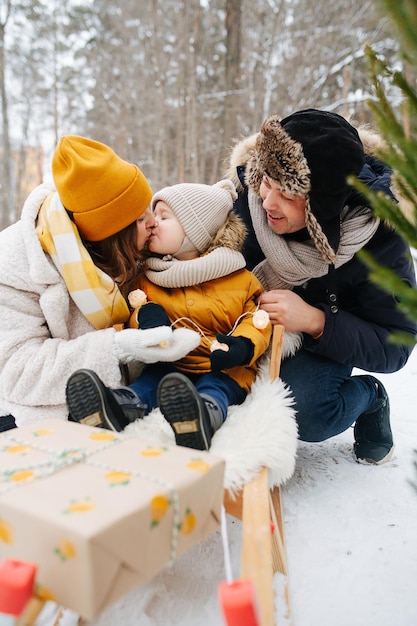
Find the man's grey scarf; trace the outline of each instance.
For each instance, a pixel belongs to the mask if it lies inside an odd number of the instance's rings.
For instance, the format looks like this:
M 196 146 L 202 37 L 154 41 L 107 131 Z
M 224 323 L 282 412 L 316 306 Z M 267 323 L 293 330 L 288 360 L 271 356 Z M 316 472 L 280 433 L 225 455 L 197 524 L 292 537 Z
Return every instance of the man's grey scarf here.
M 224 247 L 219 247 L 208 253 L 195 259 L 189 260 L 179 260 L 169 255 L 162 258 L 152 257 L 147 259 L 146 264 L 145 275 L 150 281 L 159 286 L 169 288 L 186 287 L 196 285 L 211 280 L 225 276 L 245 267 L 246 263 L 244 257 L 240 252 Z
M 260 281 L 266 290 L 277 289 L 291 289 L 294 285 L 299 285 L 310 279 L 326 275 L 329 269 L 328 263 L 324 261 L 312 240 L 301 242 L 285 238 L 274 233 L 268 225 L 266 212 L 262 206 L 262 199 L 249 190 L 248 198 L 251 217 L 257 240 L 266 258 L 254 268 L 253 272 Z M 341 266 L 350 260 L 374 235 L 381 221 L 373 215 L 372 210 L 368 207 L 359 207 L 352 209 L 345 208 L 341 215 L 341 235 L 335 263 L 336 268 Z

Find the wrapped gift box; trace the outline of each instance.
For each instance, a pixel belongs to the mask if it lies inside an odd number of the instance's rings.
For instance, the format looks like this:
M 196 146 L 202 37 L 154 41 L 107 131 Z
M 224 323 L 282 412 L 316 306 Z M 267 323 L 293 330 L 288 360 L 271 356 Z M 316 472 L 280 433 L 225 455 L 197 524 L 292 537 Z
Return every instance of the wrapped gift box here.
M 223 497 L 224 461 L 207 453 L 178 446 L 154 447 L 142 439 L 60 420 L 46 419 L 22 428 L 0 434 L 0 561 L 8 557 L 34 562 L 38 565 L 37 583 L 58 603 L 77 612 L 90 621 L 130 589 L 152 577 L 203 538 L 218 528 Z

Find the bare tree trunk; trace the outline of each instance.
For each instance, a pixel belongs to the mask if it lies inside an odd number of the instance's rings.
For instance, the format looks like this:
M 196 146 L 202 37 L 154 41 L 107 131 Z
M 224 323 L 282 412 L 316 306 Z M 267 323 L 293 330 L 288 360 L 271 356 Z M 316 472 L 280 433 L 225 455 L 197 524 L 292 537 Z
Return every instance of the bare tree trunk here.
M 27 158 L 25 146 L 27 145 L 29 120 L 29 111 L 26 111 L 25 114 L 22 138 L 18 155 L 18 160 L 16 168 L 16 178 L 14 198 L 15 207 L 21 208 L 25 198 L 23 197 L 24 193 L 22 189 L 22 185 L 25 175 L 27 164 Z
M 185 182 L 185 158 L 184 139 L 186 131 L 185 90 L 184 84 L 179 88 L 178 101 L 176 135 L 176 148 L 177 182 Z
M 351 70 L 350 66 L 345 66 L 342 71 L 343 82 L 342 89 L 342 100 L 343 104 L 342 109 L 342 114 L 345 118 L 349 118 L 349 106 L 348 97 L 351 86 Z
M 0 229 L 2 229 L 14 220 L 15 210 L 13 203 L 11 161 L 11 155 L 9 131 L 8 104 L 5 81 L 5 65 L 6 61 L 5 46 L 5 34 L 8 18 L 10 13 L 11 3 L 8 1 L 5 8 L 5 13 L 0 24 L 0 84 L 2 115 L 2 131 L 3 135 L 2 140 L 2 167 L 0 183 Z
M 200 156 L 198 152 L 198 130 L 199 124 L 197 118 L 198 113 L 197 102 L 197 87 L 196 76 L 197 68 L 196 47 L 198 39 L 200 27 L 200 19 L 201 9 L 199 0 L 194 7 L 195 13 L 193 21 L 192 36 L 190 27 L 190 39 L 188 47 L 189 51 L 188 55 L 187 70 L 188 78 L 187 83 L 188 87 L 186 100 L 187 104 L 186 108 L 187 112 L 187 128 L 185 145 L 187 165 L 187 171 L 192 182 L 198 182 L 200 169 Z M 187 24 L 190 20 L 189 15 L 187 15 Z
M 58 74 L 57 60 L 58 58 L 58 25 L 57 4 L 54 0 L 53 11 L 52 38 L 53 45 L 52 64 L 52 74 L 53 78 L 52 91 L 52 105 L 53 129 L 55 141 L 56 145 L 59 140 L 60 129 L 59 126 L 59 97 Z
M 239 91 L 241 84 L 241 32 L 242 4 L 241 0 L 226 0 L 226 48 L 225 71 L 225 90 L 226 92 L 224 105 L 223 142 L 223 146 L 229 146 L 236 137 L 238 129 Z
M 156 97 L 154 97 L 154 102 L 156 107 L 154 119 L 154 130 L 156 141 L 153 142 L 156 147 L 154 151 L 155 157 L 154 167 L 158 173 L 159 184 L 166 185 L 169 179 L 168 162 L 168 152 L 167 139 L 168 135 L 167 116 L 166 70 L 161 58 L 161 47 L 158 36 L 160 23 L 160 16 L 163 9 L 158 7 L 159 3 L 158 0 L 152 0 L 152 23 L 153 27 L 152 44 L 152 66 L 154 70 L 154 84 L 156 87 Z

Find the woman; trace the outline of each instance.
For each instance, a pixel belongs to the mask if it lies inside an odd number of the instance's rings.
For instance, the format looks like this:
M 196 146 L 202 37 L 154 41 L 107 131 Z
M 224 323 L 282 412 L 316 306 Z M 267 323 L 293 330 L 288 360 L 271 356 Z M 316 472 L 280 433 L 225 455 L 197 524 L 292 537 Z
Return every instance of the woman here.
M 138 272 L 137 265 L 154 223 L 148 207 L 153 191 L 138 167 L 123 160 L 111 149 L 102 143 L 78 136 L 64 136 L 58 144 L 52 159 L 52 172 L 55 185 L 42 184 L 32 192 L 25 203 L 20 220 L 0 233 L 0 313 L 2 322 L 0 332 L 0 430 L 6 430 L 32 420 L 48 417 L 68 418 L 65 396 L 65 384 L 71 373 L 80 368 L 92 368 L 110 387 L 129 382 L 130 370 L 135 378 L 144 363 L 175 360 L 184 356 L 199 343 L 199 334 L 187 329 L 172 330 L 168 327 L 146 330 L 122 329 L 131 312 L 125 299 Z M 127 390 L 122 390 L 125 404 L 130 407 L 133 419 L 141 414 L 142 407 L 137 406 Z

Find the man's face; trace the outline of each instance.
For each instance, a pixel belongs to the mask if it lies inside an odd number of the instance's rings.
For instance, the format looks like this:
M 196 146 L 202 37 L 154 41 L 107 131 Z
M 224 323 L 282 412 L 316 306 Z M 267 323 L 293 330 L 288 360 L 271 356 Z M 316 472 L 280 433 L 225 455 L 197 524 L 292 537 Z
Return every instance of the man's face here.
M 272 231 L 280 235 L 296 232 L 306 227 L 305 216 L 306 197 L 291 195 L 281 190 L 277 183 L 265 174 L 261 183 L 259 192 L 263 202 L 263 207 L 267 215 L 268 224 Z

